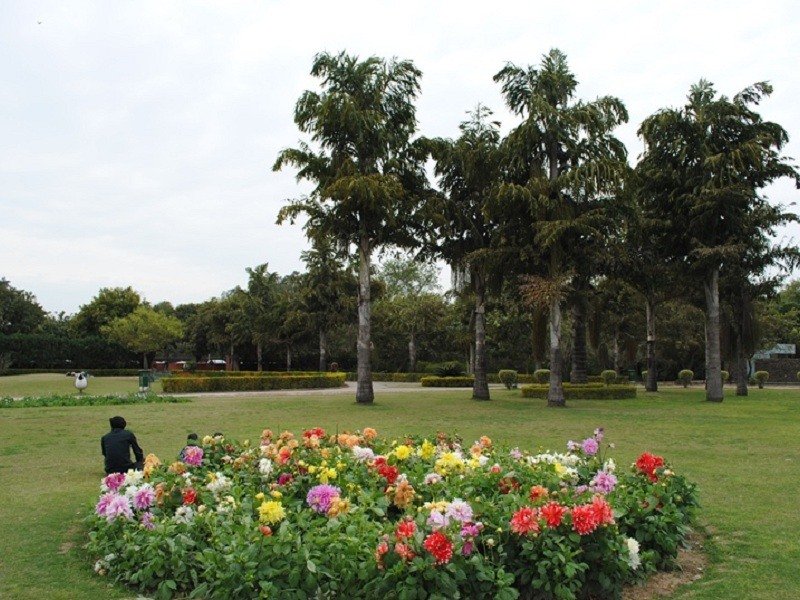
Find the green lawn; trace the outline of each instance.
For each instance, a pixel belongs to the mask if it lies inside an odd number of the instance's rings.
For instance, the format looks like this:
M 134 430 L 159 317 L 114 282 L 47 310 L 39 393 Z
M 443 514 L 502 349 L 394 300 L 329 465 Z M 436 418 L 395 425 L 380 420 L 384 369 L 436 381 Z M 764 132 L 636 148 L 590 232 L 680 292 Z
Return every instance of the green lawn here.
M 544 401 L 521 399 L 516 391 L 493 390 L 493 401 L 485 403 L 469 400 L 468 393 L 427 391 L 379 395 L 375 407 L 356 406 L 350 396 L 240 397 L 205 397 L 188 404 L 131 406 L 120 409 L 146 450 L 168 461 L 178 452 L 188 430 L 203 434 L 222 430 L 228 437 L 256 439 L 263 427 L 295 430 L 318 425 L 331 430 L 375 426 L 381 434 L 426 433 L 443 430 L 459 432 L 469 441 L 484 433 L 499 443 L 524 446 L 562 448 L 568 438 L 581 439 L 598 426 L 605 426 L 608 440 L 617 444 L 612 454 L 625 465 L 644 449 L 660 453 L 701 486 L 702 520 L 714 533 L 717 559 L 703 579 L 681 590 L 676 598 L 794 599 L 800 597 L 800 517 L 797 498 L 800 493 L 800 390 L 752 390 L 750 398 L 738 399 L 731 392 L 723 404 L 704 403 L 702 390 L 668 387 L 660 394 L 623 401 L 571 401 L 569 409 L 546 409 Z M 107 429 L 107 418 L 116 412 L 112 406 L 0 410 L 0 531 L 4 551 L 0 555 L 0 598 L 58 599 L 131 597 L 124 590 L 109 587 L 70 545 L 76 536 L 78 518 L 95 502 L 102 473 L 98 439 Z M 113 380 L 94 380 L 113 387 Z M 127 387 L 126 378 L 116 380 Z
M 63 374 L 49 373 L 8 376 L 0 377 L 0 397 L 9 396 L 15 397 L 56 394 L 77 394 L 73 377 L 68 377 Z M 134 393 L 138 391 L 138 377 L 133 376 L 129 377 L 90 377 L 88 387 L 83 393 L 95 395 Z M 162 388 L 159 380 L 152 384 L 153 391 L 160 393 Z

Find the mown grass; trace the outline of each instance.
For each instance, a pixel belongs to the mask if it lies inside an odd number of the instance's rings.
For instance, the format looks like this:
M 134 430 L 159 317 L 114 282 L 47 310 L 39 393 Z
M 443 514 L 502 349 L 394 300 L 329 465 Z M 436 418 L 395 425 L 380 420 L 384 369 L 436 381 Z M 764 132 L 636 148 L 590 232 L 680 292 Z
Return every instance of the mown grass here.
M 669 387 L 659 394 L 618 401 L 570 401 L 568 409 L 547 409 L 543 400 L 522 399 L 517 391 L 493 390 L 492 402 L 470 401 L 469 392 L 431 391 L 378 395 L 375 406 L 357 406 L 349 396 L 242 397 L 198 397 L 192 404 L 97 407 L 19 409 L 0 413 L 0 534 L 4 544 L 0 559 L 0 598 L 115 598 L 132 596 L 94 575 L 84 557 L 71 544 L 79 541 L 79 517 L 94 504 L 102 471 L 98 439 L 106 430 L 108 416 L 121 411 L 145 449 L 168 461 L 178 453 L 187 432 L 210 433 L 221 431 L 230 437 L 256 439 L 263 427 L 296 430 L 317 425 L 333 431 L 374 425 L 382 434 L 431 433 L 440 430 L 458 432 L 470 441 L 483 433 L 502 443 L 534 449 L 540 447 L 563 448 L 567 439 L 581 439 L 598 426 L 605 426 L 608 440 L 617 446 L 611 452 L 624 467 L 644 449 L 660 453 L 700 485 L 703 523 L 713 532 L 716 558 L 704 578 L 678 591 L 676 598 L 796 599 L 800 594 L 800 512 L 797 507 L 800 477 L 800 390 L 756 389 L 744 400 L 730 396 L 721 404 L 705 403 L 702 390 Z
M 0 377 L 0 397 L 10 396 L 15 397 L 58 394 L 78 394 L 78 390 L 74 386 L 74 378 L 54 373 L 38 374 L 19 375 Z M 138 392 L 138 377 L 132 376 L 130 377 L 90 377 L 88 387 L 83 393 L 94 395 L 119 394 Z M 161 393 L 161 381 L 156 381 L 151 384 L 151 389 L 157 393 Z

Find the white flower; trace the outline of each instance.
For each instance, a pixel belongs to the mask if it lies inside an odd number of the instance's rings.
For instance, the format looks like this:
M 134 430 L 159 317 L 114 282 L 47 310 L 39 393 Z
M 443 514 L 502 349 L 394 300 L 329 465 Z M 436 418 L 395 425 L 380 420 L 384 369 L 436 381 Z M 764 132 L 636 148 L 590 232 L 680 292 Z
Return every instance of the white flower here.
M 224 498 L 216 508 L 216 512 L 219 514 L 229 514 L 232 510 L 236 508 L 236 504 L 235 499 L 229 495 Z
M 485 464 L 489 461 L 489 457 L 482 455 L 481 454 L 478 458 L 479 465 L 482 466 L 487 465 Z
M 221 472 L 217 472 L 211 482 L 209 482 L 206 486 L 207 489 L 216 495 L 230 488 L 232 484 L 230 480 L 223 474 Z
M 616 463 L 615 462 L 612 458 L 607 459 L 604 464 L 603 470 L 609 473 L 611 473 L 615 472 L 616 467 Z
M 372 449 L 367 447 L 362 447 L 355 445 L 352 449 L 355 459 L 359 461 L 363 462 L 374 459 L 375 455 Z
M 632 570 L 636 570 L 641 564 L 639 553 L 640 546 L 637 540 L 629 537 L 627 540 L 628 557 L 627 561 Z
M 193 520 L 194 516 L 194 510 L 189 506 L 180 506 L 176 511 L 174 517 L 174 521 L 178 523 L 182 523 L 187 524 Z
M 271 460 L 267 458 L 262 458 L 259 462 L 259 471 L 264 478 L 268 478 L 271 473 L 272 473 L 273 469 L 273 464 Z
M 123 484 L 124 486 L 133 485 L 137 485 L 143 481 L 143 471 L 130 470 L 126 473 L 125 480 Z
M 423 480 L 426 485 L 431 485 L 439 483 L 442 481 L 442 477 L 436 473 L 428 473 Z

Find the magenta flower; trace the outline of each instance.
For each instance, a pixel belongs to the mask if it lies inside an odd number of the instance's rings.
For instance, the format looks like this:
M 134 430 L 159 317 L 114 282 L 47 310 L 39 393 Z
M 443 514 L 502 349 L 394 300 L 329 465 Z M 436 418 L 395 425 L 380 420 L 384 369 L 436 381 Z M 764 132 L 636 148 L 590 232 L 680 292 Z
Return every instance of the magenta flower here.
M 425 523 L 434 530 L 441 529 L 447 527 L 450 521 L 450 517 L 447 515 L 437 510 L 433 510 Z
M 103 480 L 103 484 L 108 490 L 113 491 L 118 490 L 124 483 L 127 476 L 123 473 L 113 473 L 106 476 Z
M 595 455 L 599 449 L 599 445 L 597 441 L 593 438 L 586 438 L 583 442 L 581 447 L 584 453 L 591 456 Z
M 96 511 L 98 515 L 103 516 L 110 522 L 119 517 L 127 519 L 131 519 L 133 515 L 130 503 L 126 497 L 113 492 L 110 492 L 102 496 L 96 507 Z
M 145 484 L 136 491 L 133 496 L 133 505 L 136 509 L 143 510 L 147 509 L 153 505 L 155 501 L 155 491 L 149 484 Z
M 188 465 L 193 466 L 200 466 L 202 463 L 204 452 L 202 448 L 198 446 L 189 446 L 184 449 L 184 453 L 183 462 Z
M 282 486 L 287 484 L 291 482 L 293 479 L 291 473 L 281 473 L 278 478 L 277 480 L 277 484 Z
M 469 504 L 461 499 L 456 497 L 448 506 L 445 515 L 462 523 L 468 522 L 472 520 L 473 512 Z
M 328 512 L 333 501 L 340 496 L 341 491 L 338 487 L 325 484 L 312 487 L 308 492 L 306 500 L 309 506 L 318 513 L 324 514 Z
M 591 485 L 598 491 L 602 493 L 607 494 L 614 490 L 617 483 L 617 479 L 616 476 L 605 471 L 598 471 L 592 480 Z
M 483 524 L 479 522 L 477 523 L 465 523 L 462 527 L 460 534 L 462 538 L 473 538 L 479 535 L 480 532 L 483 528 Z
M 465 541 L 462 547 L 462 551 L 461 552 L 463 556 L 470 556 L 474 548 L 474 543 L 470 540 L 467 541 Z
M 97 515 L 100 516 L 105 517 L 108 506 L 110 504 L 111 500 L 116 494 L 113 492 L 108 492 L 101 495 L 97 503 L 95 510 Z

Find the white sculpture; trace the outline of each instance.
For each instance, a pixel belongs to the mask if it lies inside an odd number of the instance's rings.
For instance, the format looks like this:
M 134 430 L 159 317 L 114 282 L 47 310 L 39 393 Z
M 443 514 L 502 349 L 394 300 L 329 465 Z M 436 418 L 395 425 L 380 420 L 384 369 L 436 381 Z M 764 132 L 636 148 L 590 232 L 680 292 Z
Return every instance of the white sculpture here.
M 88 385 L 88 378 L 86 372 L 80 372 L 76 374 L 76 378 L 74 384 L 77 389 L 81 394 L 85 388 L 86 389 Z

